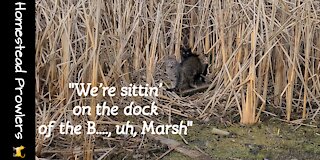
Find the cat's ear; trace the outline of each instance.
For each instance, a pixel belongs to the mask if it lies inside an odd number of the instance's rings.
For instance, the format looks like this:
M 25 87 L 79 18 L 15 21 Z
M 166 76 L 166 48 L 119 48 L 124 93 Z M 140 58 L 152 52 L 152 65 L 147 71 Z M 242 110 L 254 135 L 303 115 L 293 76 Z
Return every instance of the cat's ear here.
M 185 52 L 188 52 L 188 54 L 192 54 L 192 52 L 191 48 L 189 48 L 185 50 L 187 51 Z
M 180 52 L 182 54 L 183 54 L 188 51 L 187 50 L 185 47 L 181 47 Z

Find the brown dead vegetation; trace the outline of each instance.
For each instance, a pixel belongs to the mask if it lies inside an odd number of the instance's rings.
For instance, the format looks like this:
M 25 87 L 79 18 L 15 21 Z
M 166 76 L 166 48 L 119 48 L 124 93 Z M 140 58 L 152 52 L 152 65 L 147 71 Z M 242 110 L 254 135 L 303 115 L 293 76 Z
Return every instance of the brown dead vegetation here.
M 171 124 L 178 120 L 187 119 L 202 121 L 209 121 L 217 117 L 234 117 L 228 120 L 232 123 L 255 124 L 262 114 L 274 115 L 289 122 L 297 120 L 305 120 L 316 121 L 320 114 L 320 5 L 318 0 L 278 0 L 272 1 L 228 0 L 224 1 L 216 0 L 140 1 L 120 0 L 112 1 L 58 0 L 43 1 L 37 0 L 36 5 L 36 121 L 38 126 L 54 121 L 58 123 L 67 121 L 85 126 L 87 120 L 93 120 L 103 129 L 113 129 L 112 126 L 131 120 L 138 125 L 144 120 L 158 123 Z M 77 136 L 59 134 L 57 125 L 51 138 L 36 133 L 37 156 L 58 159 L 133 159 L 157 159 L 168 149 L 160 143 L 155 143 L 153 136 L 114 136 L 107 138 L 102 136 L 82 134 Z M 178 60 L 182 42 L 182 29 L 190 29 L 189 44 L 195 53 L 207 58 L 210 65 L 207 80 L 209 87 L 206 91 L 185 97 L 181 97 L 164 89 L 170 85 L 164 73 L 164 58 L 174 54 Z M 160 89 L 160 96 L 156 97 L 89 97 L 79 97 L 67 85 L 72 82 L 91 83 L 95 86 L 102 82 L 105 86 L 114 86 L 118 88 L 132 84 L 149 84 L 156 87 L 163 81 L 164 87 Z M 122 115 L 116 116 L 74 116 L 71 111 L 75 105 L 90 105 L 94 111 L 96 104 L 105 101 L 110 105 L 126 106 L 132 101 L 142 106 L 156 101 L 160 115 L 128 117 Z

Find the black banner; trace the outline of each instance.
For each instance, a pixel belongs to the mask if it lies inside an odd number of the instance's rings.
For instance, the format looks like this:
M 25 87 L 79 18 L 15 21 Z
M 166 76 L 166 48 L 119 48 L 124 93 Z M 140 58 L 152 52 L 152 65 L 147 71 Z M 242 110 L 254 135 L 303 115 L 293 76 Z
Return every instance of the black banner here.
M 7 146 L 7 158 L 1 158 L 6 155 L 1 155 L 0 159 L 29 159 L 27 160 L 35 159 L 35 1 L 29 0 L 20 1 L 12 0 L 8 3 L 7 13 L 8 23 L 7 33 L 9 36 L 5 43 L 8 43 L 6 52 L 8 65 L 7 71 L 9 83 L 7 85 L 7 97 L 6 101 L 10 102 L 5 106 L 7 110 L 5 114 L 8 116 L 6 121 L 8 128 L 7 132 L 8 134 L 7 139 L 9 142 Z

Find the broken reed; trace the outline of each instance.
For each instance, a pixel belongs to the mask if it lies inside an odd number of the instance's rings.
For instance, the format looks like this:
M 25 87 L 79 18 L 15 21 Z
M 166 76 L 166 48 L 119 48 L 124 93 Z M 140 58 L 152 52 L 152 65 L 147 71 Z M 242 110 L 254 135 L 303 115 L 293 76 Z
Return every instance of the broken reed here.
M 118 88 L 131 83 L 148 83 L 153 86 L 159 79 L 156 69 L 165 56 L 175 54 L 179 60 L 179 49 L 182 44 L 182 29 L 186 28 L 190 30 L 189 39 L 189 44 L 196 54 L 205 55 L 209 60 L 211 68 L 208 77 L 212 78 L 211 91 L 206 92 L 199 99 L 206 103 L 204 107 L 200 105 L 198 118 L 206 119 L 214 114 L 214 109 L 223 101 L 227 101 L 223 114 L 232 108 L 238 109 L 242 124 L 252 124 L 258 121 L 261 113 L 265 110 L 272 112 L 272 104 L 277 107 L 285 106 L 287 120 L 291 121 L 293 112 L 301 113 L 300 118 L 308 118 L 313 119 L 320 114 L 320 30 L 319 26 L 320 4 L 315 0 L 290 0 L 286 1 L 276 0 L 269 3 L 262 0 L 244 0 L 240 1 L 230 0 L 223 1 L 213 0 L 145 1 L 104 1 L 100 0 L 92 1 L 36 1 L 36 59 L 37 125 L 46 124 L 50 121 L 83 121 L 87 118 L 77 118 L 69 115 L 74 103 L 80 104 L 90 104 L 93 108 L 103 97 L 86 98 L 77 96 L 67 88 L 69 82 L 89 82 L 93 85 L 103 82 L 105 86 L 114 86 Z M 92 159 L 93 153 L 92 136 L 84 135 L 85 144 L 83 149 L 84 159 Z M 37 153 L 40 154 L 44 144 L 52 142 L 37 134 Z M 112 105 L 116 102 L 123 102 L 123 97 L 111 97 L 105 100 Z M 89 119 L 99 121 L 111 121 L 102 117 L 98 118 L 93 114 Z

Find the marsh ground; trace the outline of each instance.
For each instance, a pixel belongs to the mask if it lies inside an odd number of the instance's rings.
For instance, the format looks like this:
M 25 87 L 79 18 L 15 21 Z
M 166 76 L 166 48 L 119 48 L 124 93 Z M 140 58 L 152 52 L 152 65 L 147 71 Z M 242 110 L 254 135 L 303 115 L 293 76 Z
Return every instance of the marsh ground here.
M 268 121 L 248 127 L 236 124 L 231 126 L 225 126 L 213 123 L 199 124 L 190 127 L 188 135 L 184 137 L 189 144 L 190 148 L 198 148 L 214 159 L 246 160 L 250 159 L 265 160 L 311 160 L 320 160 L 320 129 L 308 126 L 292 125 L 275 119 L 271 119 Z M 191 158 L 187 157 L 180 153 L 176 152 L 172 152 L 165 157 L 164 160 L 191 160 Z M 215 135 L 211 132 L 212 128 L 218 128 L 230 132 L 231 136 L 225 136 Z

